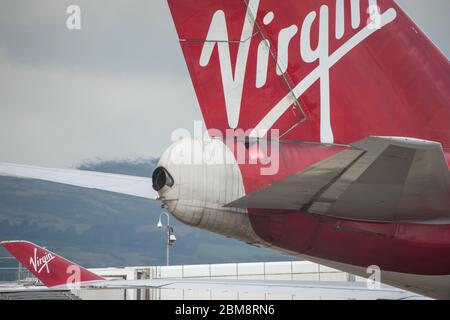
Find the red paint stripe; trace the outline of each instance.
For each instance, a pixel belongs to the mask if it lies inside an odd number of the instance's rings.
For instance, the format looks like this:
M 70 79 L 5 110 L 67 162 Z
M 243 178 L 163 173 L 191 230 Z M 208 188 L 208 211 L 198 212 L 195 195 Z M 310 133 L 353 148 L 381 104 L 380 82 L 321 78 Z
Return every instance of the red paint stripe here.
M 260 237 L 278 247 L 300 253 L 333 261 L 365 267 L 372 265 L 378 265 L 382 270 L 405 273 L 427 275 L 450 275 L 450 225 L 433 225 L 417 224 L 361 222 L 317 216 L 298 212 L 268 211 L 264 212 L 251 209 L 249 213 L 250 220 L 255 231 Z M 277 229 L 273 228 L 276 220 Z

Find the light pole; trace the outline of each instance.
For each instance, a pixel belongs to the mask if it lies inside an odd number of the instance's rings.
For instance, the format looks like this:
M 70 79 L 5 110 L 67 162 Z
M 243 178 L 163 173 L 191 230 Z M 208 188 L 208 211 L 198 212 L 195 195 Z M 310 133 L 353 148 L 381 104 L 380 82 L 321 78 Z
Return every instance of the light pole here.
M 166 229 L 166 265 L 169 266 L 169 247 L 175 243 L 176 239 L 175 235 L 173 231 L 173 227 L 170 224 L 170 215 L 165 212 L 161 212 L 157 225 L 157 226 L 160 230 L 163 226 L 161 219 L 161 218 L 164 214 L 167 218 L 167 224 L 165 225 Z

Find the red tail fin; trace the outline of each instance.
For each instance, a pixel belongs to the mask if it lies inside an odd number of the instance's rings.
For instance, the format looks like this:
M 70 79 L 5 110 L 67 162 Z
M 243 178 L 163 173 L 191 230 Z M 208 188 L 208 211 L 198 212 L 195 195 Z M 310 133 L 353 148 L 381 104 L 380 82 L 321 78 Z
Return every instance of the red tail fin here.
M 103 278 L 43 248 L 30 242 L 24 241 L 6 241 L 1 243 L 17 260 L 35 275 L 42 283 L 48 287 L 71 285 L 88 281 L 100 280 L 104 280 Z
M 393 0 L 221 0 L 168 0 L 184 54 L 207 127 L 220 129 L 223 134 L 227 128 L 262 129 L 263 133 L 272 128 L 278 128 L 286 138 L 329 143 L 351 143 L 369 135 L 406 136 L 437 141 L 450 148 L 450 70 L 448 61 Z

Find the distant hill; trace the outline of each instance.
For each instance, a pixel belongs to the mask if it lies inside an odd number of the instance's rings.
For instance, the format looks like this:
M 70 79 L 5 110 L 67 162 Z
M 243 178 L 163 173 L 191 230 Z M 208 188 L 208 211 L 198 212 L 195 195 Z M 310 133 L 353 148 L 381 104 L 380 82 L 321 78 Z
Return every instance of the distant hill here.
M 100 191 L 91 190 L 34 180 L 19 179 L 8 177 L 0 177 L 0 240 L 24 239 L 38 243 L 82 265 L 91 267 L 151 265 L 165 265 L 164 237 L 161 230 L 156 228 L 158 217 L 162 210 L 157 202 Z M 291 260 L 293 258 L 255 247 L 205 231 L 187 226 L 171 217 L 171 221 L 178 239 L 177 243 L 171 249 L 171 264 L 187 264 Z M 80 169 L 143 176 L 150 176 L 157 162 L 155 159 L 131 161 L 113 161 L 83 164 Z M 15 266 L 15 261 L 2 261 L 0 267 Z M 9 255 L 4 249 L 0 247 L 0 257 Z

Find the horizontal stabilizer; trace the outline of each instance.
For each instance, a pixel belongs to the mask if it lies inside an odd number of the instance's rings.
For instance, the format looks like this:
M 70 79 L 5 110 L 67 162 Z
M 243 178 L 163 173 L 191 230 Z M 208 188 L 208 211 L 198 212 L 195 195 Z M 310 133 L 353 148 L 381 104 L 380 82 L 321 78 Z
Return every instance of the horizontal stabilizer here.
M 250 194 L 227 205 L 229 207 L 268 209 L 295 210 L 357 220 L 386 221 L 425 221 L 450 218 L 450 176 L 448 167 L 440 144 L 435 142 L 404 138 L 378 137 L 370 137 L 353 144 L 351 149 L 342 152 L 286 179 Z

